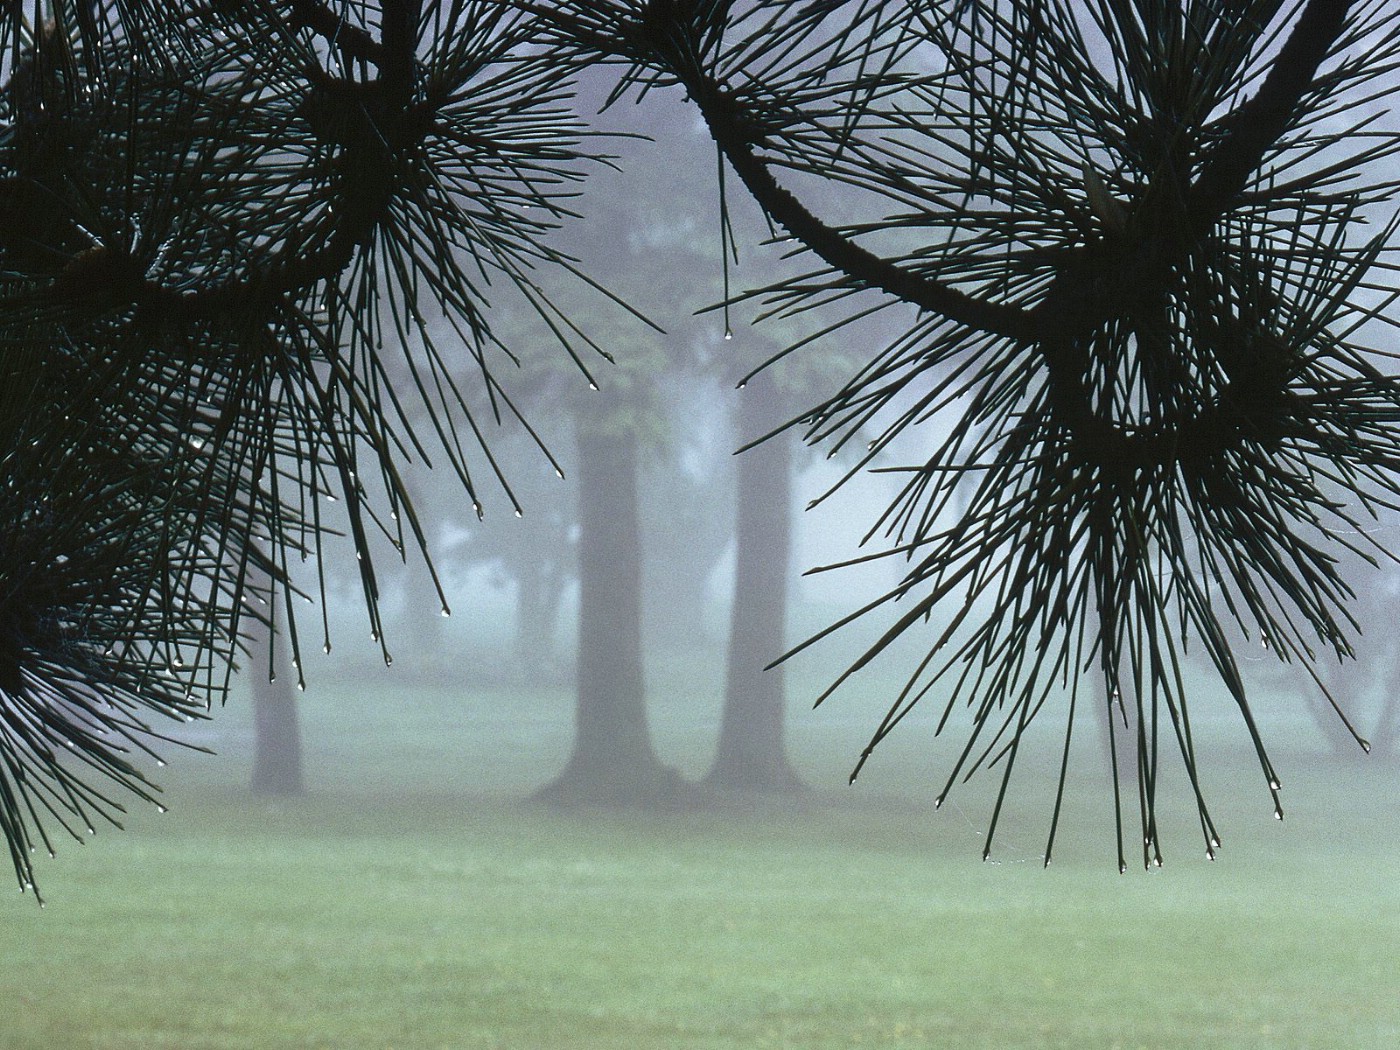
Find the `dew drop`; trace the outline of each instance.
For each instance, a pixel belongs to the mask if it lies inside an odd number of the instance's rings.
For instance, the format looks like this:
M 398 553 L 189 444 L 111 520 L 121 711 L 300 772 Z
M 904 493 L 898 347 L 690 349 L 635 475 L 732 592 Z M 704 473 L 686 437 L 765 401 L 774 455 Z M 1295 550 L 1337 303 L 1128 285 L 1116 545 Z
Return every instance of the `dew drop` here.
M 166 766 L 166 762 L 162 759 L 157 759 L 156 765 L 162 768 Z
M 726 329 L 723 337 L 725 341 L 729 341 L 733 339 L 733 335 L 732 330 Z
M 443 605 L 440 610 L 440 615 L 443 617 L 451 617 L 451 612 L 449 606 Z
M 1270 790 L 1277 791 L 1281 789 L 1281 784 L 1277 778 L 1271 778 L 1269 783 Z
M 306 686 L 304 682 L 300 681 L 297 684 L 297 688 L 299 692 L 305 692 Z
M 558 479 L 564 479 L 565 475 L 561 469 L 556 468 L 555 473 Z
M 520 508 L 516 508 L 513 515 L 517 518 L 523 518 L 523 512 Z
M 161 804 L 157 804 L 156 808 L 159 813 L 163 814 L 167 812 L 167 807 Z
M 392 655 L 386 652 L 384 655 L 384 660 L 386 667 L 393 665 L 393 659 Z
M 1274 813 L 1275 819 L 1281 821 L 1284 819 L 1284 814 L 1282 810 L 1281 806 L 1276 806 Z
M 944 801 L 944 796 L 940 795 L 935 799 L 934 804 L 934 808 L 936 811 L 940 809 Z
M 372 630 L 370 634 L 370 640 L 375 642 L 379 641 L 379 632 Z
M 1216 860 L 1216 854 L 1214 849 L 1208 848 L 1206 852 L 1206 857 L 1208 861 L 1213 862 Z
M 599 388 L 596 382 L 590 381 L 589 384 L 589 389 L 596 392 Z
M 327 642 L 323 644 L 323 652 L 328 655 L 331 651 L 331 643 Z
M 1368 754 L 1371 753 L 1371 744 L 1369 740 L 1361 739 L 1359 743 L 1364 753 Z

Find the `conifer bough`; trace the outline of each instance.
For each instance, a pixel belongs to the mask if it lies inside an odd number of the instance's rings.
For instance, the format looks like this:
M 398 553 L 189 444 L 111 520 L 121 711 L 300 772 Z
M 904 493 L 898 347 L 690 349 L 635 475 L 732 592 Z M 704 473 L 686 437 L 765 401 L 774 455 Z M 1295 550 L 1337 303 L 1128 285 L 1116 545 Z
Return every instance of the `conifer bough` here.
M 923 698 L 971 708 L 971 729 L 949 780 L 1000 763 L 994 827 L 1028 726 L 1063 705 L 1064 749 L 1045 857 L 1049 862 L 1075 727 L 1090 702 L 1134 718 L 1136 743 L 1112 762 L 1136 770 L 1136 804 L 1115 792 L 1120 867 L 1127 865 L 1122 810 L 1137 809 L 1145 864 L 1161 863 L 1155 799 L 1164 750 L 1176 746 L 1193 787 L 1208 854 L 1219 844 L 1201 783 L 1182 666 L 1189 651 L 1202 650 L 1242 714 L 1278 812 L 1278 780 L 1257 731 L 1234 651 L 1241 638 L 1262 638 L 1285 661 L 1349 655 L 1348 589 L 1337 555 L 1368 543 L 1367 522 L 1396 506 L 1400 391 L 1378 346 L 1394 296 L 1391 162 L 1400 142 L 1377 108 L 1400 58 L 1400 13 L 1379 0 L 591 0 L 425 3 L 237 0 L 156 5 L 54 0 L 0 12 L 0 495 L 0 819 L 23 886 L 43 814 L 77 834 L 121 809 L 93 780 L 153 797 L 130 754 L 158 733 L 147 714 L 191 718 L 221 694 L 246 603 L 297 639 L 288 566 L 338 527 L 355 543 L 373 635 L 382 638 L 368 533 L 381 528 L 402 549 L 422 540 L 397 472 L 405 458 L 443 457 L 479 502 L 466 444 L 495 466 L 424 315 L 445 316 L 496 416 L 515 412 L 494 371 L 486 290 L 503 286 L 535 308 L 571 354 L 589 344 L 540 283 L 540 272 L 573 268 L 546 240 L 591 159 L 568 109 L 573 71 L 600 62 L 619 69 L 618 90 L 682 90 L 700 112 L 720 155 L 809 270 L 747 294 L 777 315 L 844 299 L 917 314 L 836 393 L 798 414 L 811 440 L 838 447 L 874 430 L 863 466 L 933 415 L 959 420 L 872 529 L 908 567 L 892 594 L 844 620 L 891 611 L 894 622 L 844 681 L 905 633 L 926 632 L 927 653 L 871 741 L 872 748 Z M 425 404 L 432 444 L 420 439 L 401 405 L 404 393 Z M 328 495 L 345 509 L 334 523 L 322 519 Z M 249 592 L 250 565 L 272 592 Z
M 1239 710 L 1280 817 L 1279 782 L 1256 726 L 1235 651 L 1256 638 L 1320 682 L 1312 661 L 1352 655 L 1342 553 L 1390 558 L 1366 529 L 1396 506 L 1400 393 L 1382 347 L 1393 299 L 1395 127 L 1380 110 L 1395 77 L 1400 16 L 1392 4 L 1335 0 L 980 0 L 836 3 L 620 1 L 604 4 L 525 5 L 581 50 L 627 64 L 630 83 L 682 89 L 703 116 L 721 155 L 811 272 L 751 293 L 778 314 L 845 297 L 918 309 L 917 320 L 840 391 L 799 415 L 811 439 L 839 446 L 874 427 L 867 465 L 903 431 L 949 413 L 961 420 L 928 461 L 906 468 L 907 484 L 876 525 L 909 568 L 893 592 L 835 626 L 888 608 L 894 622 L 842 681 L 905 634 L 927 636 L 927 653 L 860 759 L 935 688 L 946 698 L 940 733 L 961 700 L 972 710 L 971 730 L 939 802 L 959 776 L 1000 763 L 1002 782 L 985 847 L 988 851 L 1027 728 L 1053 706 L 1066 708 L 1063 755 L 1044 860 L 1049 862 L 1070 762 L 1072 732 L 1090 702 L 1133 725 L 1137 743 L 1112 763 L 1136 771 L 1136 804 L 1115 792 L 1120 868 L 1127 865 L 1123 810 L 1138 811 L 1144 864 L 1162 862 L 1155 799 L 1166 748 L 1178 750 L 1193 788 L 1208 856 L 1220 845 L 1201 782 L 1183 668 L 1189 652 L 1203 652 Z M 855 201 L 837 218 L 822 218 L 820 180 L 839 182 Z M 963 511 L 950 515 L 955 490 L 972 488 Z
M 568 107 L 573 66 L 541 57 L 530 17 L 502 3 L 287 3 L 264 0 L 131 4 L 108 0 L 54 0 L 0 10 L 0 515 L 0 820 L 22 888 L 33 884 L 31 852 L 50 845 L 45 821 L 84 839 L 100 818 L 118 821 L 124 805 L 112 786 L 154 800 L 138 758 L 162 737 L 161 718 L 197 718 L 224 695 L 244 612 L 274 623 L 300 667 L 292 565 L 319 555 L 321 537 L 344 531 L 354 545 L 373 637 L 383 639 L 370 534 L 382 531 L 401 553 L 423 540 L 398 472 L 409 459 L 444 462 L 482 506 L 471 447 L 495 471 L 458 384 L 472 372 L 495 419 L 514 414 L 508 389 L 491 370 L 498 345 L 485 316 L 487 288 L 532 305 L 566 341 L 573 339 L 538 276 L 573 269 L 546 241 L 593 158 Z M 437 343 L 449 331 L 452 360 Z

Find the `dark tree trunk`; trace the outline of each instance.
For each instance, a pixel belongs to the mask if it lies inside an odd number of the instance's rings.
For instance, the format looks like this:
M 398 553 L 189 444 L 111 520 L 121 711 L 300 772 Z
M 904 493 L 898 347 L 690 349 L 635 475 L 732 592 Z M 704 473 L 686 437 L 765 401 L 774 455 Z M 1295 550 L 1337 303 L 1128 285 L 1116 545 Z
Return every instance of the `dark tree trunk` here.
M 800 791 L 802 784 L 789 765 L 785 745 L 785 680 L 782 666 L 764 669 L 784 651 L 791 561 L 793 449 L 787 434 L 780 435 L 738 456 L 736 496 L 736 560 L 724 706 L 716 758 L 706 780 L 708 785 L 728 790 L 775 793 Z M 745 444 L 767 432 L 782 415 L 781 407 L 767 377 L 759 376 L 740 395 L 737 418 L 740 440 Z
M 564 772 L 540 794 L 551 801 L 619 805 L 665 805 L 674 802 L 681 786 L 676 774 L 657 760 L 649 734 L 641 650 L 641 565 L 637 497 L 637 448 L 635 436 L 580 435 L 578 443 L 579 524 L 578 565 L 580 586 L 577 667 L 577 722 L 573 753 Z
M 285 640 L 278 639 L 274 666 L 269 666 L 270 650 L 268 628 L 258 623 L 253 629 L 248 660 L 254 719 L 254 761 L 250 787 L 254 793 L 265 795 L 299 795 L 305 793 L 297 695 L 294 679 L 290 672 Z

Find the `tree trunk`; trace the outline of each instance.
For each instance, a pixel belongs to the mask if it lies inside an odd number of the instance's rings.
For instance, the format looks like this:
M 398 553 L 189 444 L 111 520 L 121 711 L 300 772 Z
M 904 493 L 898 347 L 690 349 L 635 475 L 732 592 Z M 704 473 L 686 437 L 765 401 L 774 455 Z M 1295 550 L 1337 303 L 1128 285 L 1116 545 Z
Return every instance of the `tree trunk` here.
M 560 777 L 541 791 L 541 796 L 552 801 L 615 805 L 665 805 L 675 802 L 681 786 L 676 774 L 656 759 L 648 727 L 641 647 L 641 566 L 637 500 L 637 447 L 634 435 L 580 434 L 578 442 L 579 525 L 578 560 L 580 590 L 577 665 L 576 733 L 572 757 Z
M 736 496 L 736 560 L 724 706 L 716 759 L 706 779 L 708 785 L 729 790 L 776 793 L 802 790 L 801 782 L 788 764 L 785 746 L 785 684 L 783 667 L 764 668 L 784 651 L 792 541 L 792 495 L 793 455 L 790 439 L 784 433 L 738 456 Z M 742 444 L 763 435 L 782 414 L 768 377 L 759 376 L 739 395 L 738 428 Z
M 259 623 L 253 628 L 248 659 L 254 718 L 254 762 L 250 787 L 256 795 L 299 795 L 305 792 L 297 696 L 284 639 L 276 646 L 275 663 L 270 667 L 269 660 L 272 655 L 268 627 Z

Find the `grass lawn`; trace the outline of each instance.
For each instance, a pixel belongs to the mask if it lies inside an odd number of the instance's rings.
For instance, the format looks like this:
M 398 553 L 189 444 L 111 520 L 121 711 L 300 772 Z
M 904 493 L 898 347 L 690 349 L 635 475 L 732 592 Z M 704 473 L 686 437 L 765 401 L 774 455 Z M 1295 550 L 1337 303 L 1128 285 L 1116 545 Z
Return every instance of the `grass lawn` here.
M 561 762 L 568 741 L 567 696 L 496 690 L 465 698 L 445 689 L 382 691 L 377 680 L 312 690 L 304 709 L 312 790 L 305 799 L 271 803 L 244 794 L 246 705 L 234 706 L 215 724 L 224 758 L 172 755 L 168 813 L 136 812 L 126 833 L 103 830 L 85 848 L 70 844 L 38 869 L 48 907 L 14 892 L 0 927 L 0 1046 L 7 1050 L 575 1048 L 926 1047 L 1031 1048 L 1388 1048 L 1400 1045 L 1400 843 L 1393 820 L 1400 794 L 1394 767 L 1360 763 L 1329 769 L 1282 748 L 1290 818 L 1279 825 L 1256 773 L 1226 760 L 1216 785 L 1225 850 L 1208 864 L 1184 803 L 1175 807 L 1166 868 L 1117 875 L 1110 820 L 1091 777 L 1076 790 L 1052 867 L 1041 868 L 1049 778 L 1029 773 L 998 833 L 994 864 L 979 862 L 991 777 L 936 814 L 926 805 L 927 735 L 916 725 L 854 790 L 835 787 L 868 722 L 798 723 L 793 742 L 805 775 L 823 789 L 800 804 L 762 805 L 731 812 L 565 814 L 515 800 Z M 658 702 L 658 740 L 687 773 L 702 768 L 710 714 L 692 704 Z

